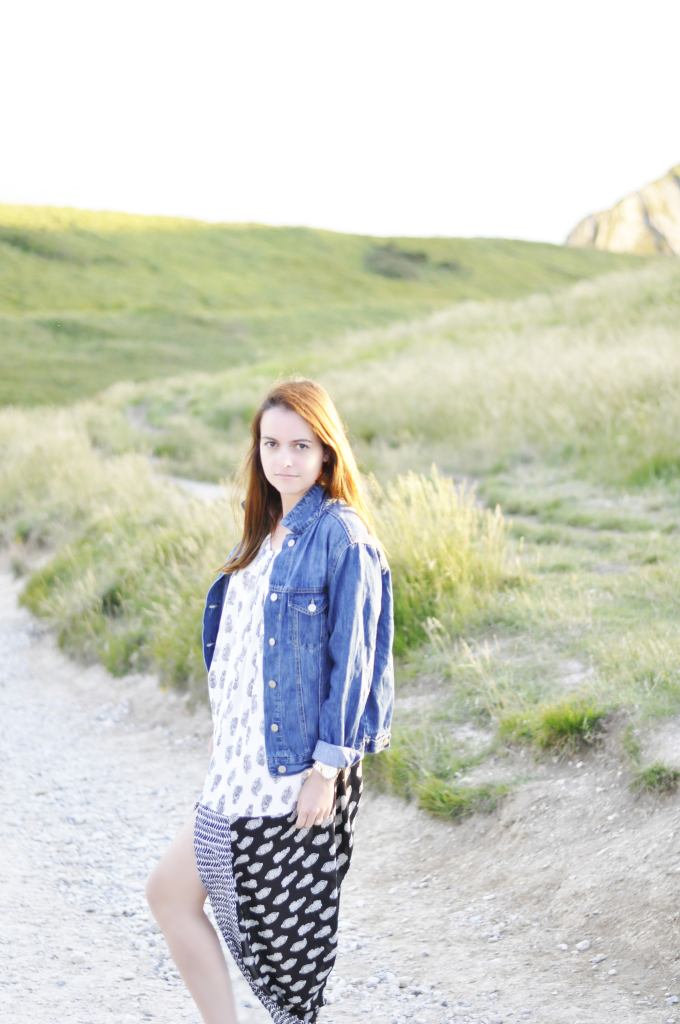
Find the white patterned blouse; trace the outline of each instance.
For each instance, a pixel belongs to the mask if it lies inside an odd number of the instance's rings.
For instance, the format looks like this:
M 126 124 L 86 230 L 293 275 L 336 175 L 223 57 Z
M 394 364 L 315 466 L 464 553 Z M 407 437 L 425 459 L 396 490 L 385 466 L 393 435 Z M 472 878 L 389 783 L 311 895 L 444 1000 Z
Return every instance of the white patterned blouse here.
M 264 601 L 268 590 L 270 574 L 277 552 L 272 551 L 268 534 L 252 564 L 233 573 L 229 582 L 208 680 L 213 723 L 213 753 L 199 803 L 229 817 L 271 817 L 290 814 L 296 804 L 302 784 L 309 774 L 309 769 L 301 774 L 272 777 L 267 769 L 264 735 L 263 679 Z

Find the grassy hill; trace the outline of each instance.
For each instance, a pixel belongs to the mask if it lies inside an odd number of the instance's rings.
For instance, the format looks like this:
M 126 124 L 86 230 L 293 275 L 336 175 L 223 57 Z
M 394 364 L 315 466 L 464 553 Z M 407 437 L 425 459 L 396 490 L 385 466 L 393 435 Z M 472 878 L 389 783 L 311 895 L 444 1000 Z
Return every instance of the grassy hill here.
M 200 620 L 205 590 L 239 532 L 227 501 L 193 501 L 160 471 L 214 479 L 229 473 L 246 443 L 249 416 L 267 386 L 281 369 L 309 373 L 325 383 L 343 411 L 361 464 L 379 477 L 373 491 L 376 519 L 393 571 L 397 626 L 398 692 L 393 748 L 366 766 L 384 785 L 417 798 L 421 806 L 449 818 L 489 805 L 518 780 L 504 765 L 508 744 L 531 746 L 533 755 L 587 754 L 604 722 L 619 746 L 621 768 L 632 782 L 664 778 L 677 785 L 680 763 L 658 764 L 652 739 L 655 721 L 680 714 L 680 534 L 680 261 L 667 259 L 524 298 L 455 304 L 418 320 L 344 335 L 343 344 L 318 343 L 296 358 L 282 356 L 209 374 L 118 385 L 70 408 L 0 409 L 0 535 L 18 574 L 31 570 L 23 600 L 56 627 L 62 647 L 84 658 L 99 658 L 115 673 L 154 667 L 165 681 L 204 699 L 206 691 L 200 644 Z M 460 475 L 477 478 L 477 491 L 453 483 Z
M 641 258 L 518 241 L 477 239 L 383 239 L 302 228 L 274 228 L 256 225 L 212 225 L 196 221 L 50 208 L 0 205 L 0 404 L 66 403 L 92 394 L 118 380 L 141 381 L 196 370 L 211 371 L 310 351 L 318 338 L 341 338 L 348 329 L 375 327 L 423 315 L 463 299 L 513 299 L 535 291 L 546 291 L 615 269 L 641 265 Z
M 654 479 L 674 479 L 680 472 L 680 338 L 677 327 L 680 304 L 680 262 L 659 259 L 638 270 L 615 273 L 546 294 L 536 294 L 512 301 L 460 303 L 417 320 L 345 334 L 342 346 L 319 342 L 303 355 L 278 357 L 209 374 L 199 373 L 119 387 L 100 397 L 97 408 L 134 409 L 131 419 L 139 428 L 135 445 L 164 460 L 172 474 L 217 481 L 235 470 L 249 438 L 249 422 L 263 394 L 278 374 L 303 373 L 324 383 L 338 404 L 362 467 L 385 481 L 406 469 L 427 471 L 434 460 L 444 473 L 477 476 L 537 460 L 571 467 L 576 474 L 618 486 L 638 486 Z

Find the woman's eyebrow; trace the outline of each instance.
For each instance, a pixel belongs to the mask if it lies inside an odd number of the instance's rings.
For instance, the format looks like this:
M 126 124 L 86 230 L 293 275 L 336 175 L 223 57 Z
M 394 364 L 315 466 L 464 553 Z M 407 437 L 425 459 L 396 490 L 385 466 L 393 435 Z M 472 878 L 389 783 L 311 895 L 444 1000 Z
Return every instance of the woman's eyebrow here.
M 312 439 L 305 437 L 296 439 L 292 439 L 289 443 L 298 443 L 304 441 L 309 443 L 313 443 Z M 278 439 L 269 435 L 261 435 L 261 440 L 269 440 L 278 441 Z

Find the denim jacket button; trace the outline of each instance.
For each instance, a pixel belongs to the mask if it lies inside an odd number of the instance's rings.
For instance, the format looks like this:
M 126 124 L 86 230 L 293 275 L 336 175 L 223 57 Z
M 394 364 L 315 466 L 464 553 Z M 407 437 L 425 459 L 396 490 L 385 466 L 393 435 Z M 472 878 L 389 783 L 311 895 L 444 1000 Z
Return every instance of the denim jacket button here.
M 276 681 L 270 679 L 268 684 L 271 689 L 276 688 L 277 684 Z
M 294 539 L 290 539 L 287 543 L 289 547 L 293 547 L 295 543 L 295 541 Z
M 275 723 L 271 725 L 271 731 L 275 733 L 278 732 L 279 728 L 277 724 Z
M 278 771 L 281 775 L 282 774 L 286 773 L 287 769 L 286 768 L 284 765 L 282 765 L 278 767 Z
M 269 639 L 269 644 L 270 646 L 274 646 L 276 642 L 274 637 Z
M 272 593 L 270 596 L 270 600 L 273 602 L 275 602 L 278 598 L 278 597 L 277 593 Z

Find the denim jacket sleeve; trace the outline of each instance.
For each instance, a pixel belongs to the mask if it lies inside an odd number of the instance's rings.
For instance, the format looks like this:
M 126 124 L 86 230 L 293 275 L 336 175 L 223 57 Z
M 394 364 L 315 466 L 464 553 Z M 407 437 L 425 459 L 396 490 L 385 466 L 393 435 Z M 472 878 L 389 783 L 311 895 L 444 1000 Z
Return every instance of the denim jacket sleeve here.
M 329 694 L 320 708 L 319 737 L 313 757 L 325 764 L 339 768 L 349 767 L 362 755 L 363 739 L 361 734 L 362 718 L 373 680 L 377 637 L 383 594 L 383 569 L 379 552 L 374 545 L 359 540 L 348 544 L 338 558 L 328 584 L 328 648 L 331 664 Z

